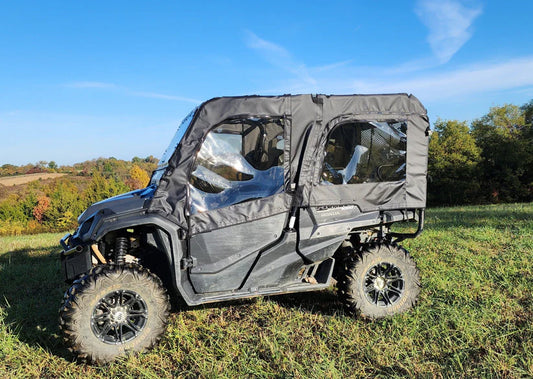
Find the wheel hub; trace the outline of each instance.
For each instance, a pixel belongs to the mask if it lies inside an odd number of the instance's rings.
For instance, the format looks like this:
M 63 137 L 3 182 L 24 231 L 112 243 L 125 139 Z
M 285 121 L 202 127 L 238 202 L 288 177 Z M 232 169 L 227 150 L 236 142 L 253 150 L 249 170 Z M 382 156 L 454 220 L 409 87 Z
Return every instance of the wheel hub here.
M 376 278 L 374 282 L 374 287 L 375 289 L 380 291 L 384 289 L 386 286 L 386 280 L 385 278 L 380 276 L 381 277 Z
M 118 324 L 119 323 L 123 323 L 125 322 L 127 318 L 128 310 L 123 307 L 118 307 L 116 308 L 111 310 L 110 313 L 110 317 L 112 321 L 113 322 Z
M 145 302 L 137 293 L 127 290 L 119 290 L 108 294 L 99 300 L 93 311 L 91 319 L 91 327 L 94 334 L 100 341 L 109 344 L 122 344 L 132 340 L 143 330 L 147 322 L 148 316 L 148 309 Z

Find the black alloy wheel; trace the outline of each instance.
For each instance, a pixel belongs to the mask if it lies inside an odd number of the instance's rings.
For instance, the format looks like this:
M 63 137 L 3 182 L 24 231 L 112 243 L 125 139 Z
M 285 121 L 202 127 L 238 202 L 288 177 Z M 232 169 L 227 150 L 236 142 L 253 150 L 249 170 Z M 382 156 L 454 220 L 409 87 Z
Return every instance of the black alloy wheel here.
M 133 291 L 125 290 L 119 290 L 110 293 L 101 299 L 99 301 L 95 307 L 91 319 L 91 324 L 92 330 L 96 337 L 101 341 L 108 344 L 122 344 L 130 341 L 137 337 L 142 331 L 147 323 L 148 313 L 148 308 L 142 297 Z
M 420 281 L 419 272 L 414 261 L 405 249 L 395 244 L 370 244 L 364 246 L 357 254 L 353 249 L 347 250 L 344 258 L 340 260 L 337 277 L 338 294 L 346 309 L 349 314 L 358 314 L 364 317 L 375 319 L 390 316 L 407 311 L 416 304 L 420 290 Z

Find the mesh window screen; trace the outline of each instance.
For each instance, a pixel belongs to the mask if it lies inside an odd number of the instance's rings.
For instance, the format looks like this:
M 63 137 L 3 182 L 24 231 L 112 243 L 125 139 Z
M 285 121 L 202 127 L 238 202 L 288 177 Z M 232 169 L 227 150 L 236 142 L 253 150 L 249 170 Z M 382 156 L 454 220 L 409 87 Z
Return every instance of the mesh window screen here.
M 373 121 L 343 123 L 335 127 L 330 133 L 327 140 L 321 183 L 326 185 L 335 184 L 349 184 L 405 180 L 407 131 L 407 123 L 403 121 L 377 122 Z

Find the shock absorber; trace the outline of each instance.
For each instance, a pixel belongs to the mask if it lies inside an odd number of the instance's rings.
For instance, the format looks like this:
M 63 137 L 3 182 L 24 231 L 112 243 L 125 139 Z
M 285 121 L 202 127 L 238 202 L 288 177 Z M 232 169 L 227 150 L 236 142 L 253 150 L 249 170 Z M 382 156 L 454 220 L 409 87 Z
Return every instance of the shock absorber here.
M 130 238 L 121 236 L 116 238 L 115 243 L 115 263 L 119 265 L 121 265 L 125 264 L 125 259 L 129 249 L 129 239 Z

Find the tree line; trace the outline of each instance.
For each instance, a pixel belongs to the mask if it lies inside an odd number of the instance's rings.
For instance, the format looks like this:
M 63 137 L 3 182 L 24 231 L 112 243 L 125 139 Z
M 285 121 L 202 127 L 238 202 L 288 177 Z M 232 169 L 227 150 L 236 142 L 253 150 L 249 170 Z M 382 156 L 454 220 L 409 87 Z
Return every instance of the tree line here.
M 509 104 L 492 107 L 486 115 L 470 123 L 454 120 L 437 120 L 434 125 L 433 132 L 430 138 L 428 169 L 429 174 L 428 189 L 428 205 L 453 205 L 510 202 L 533 202 L 533 100 L 521 106 Z

